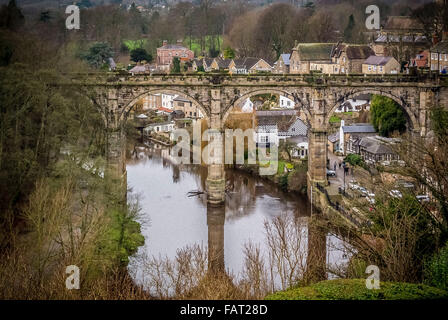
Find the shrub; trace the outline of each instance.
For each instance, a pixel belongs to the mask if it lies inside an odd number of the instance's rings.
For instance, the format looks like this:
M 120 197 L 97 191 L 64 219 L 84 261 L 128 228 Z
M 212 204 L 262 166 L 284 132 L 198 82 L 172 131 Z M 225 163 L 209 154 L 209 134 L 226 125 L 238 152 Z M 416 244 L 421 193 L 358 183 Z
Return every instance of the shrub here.
M 445 290 L 448 290 L 448 244 L 443 248 L 441 249 L 439 253 L 433 256 L 425 265 L 424 271 L 425 283 L 432 286 Z
M 267 300 L 405 300 L 428 299 L 435 299 L 448 298 L 448 292 L 443 290 L 422 284 L 418 284 L 391 282 L 381 282 L 379 290 L 370 290 L 366 288 L 365 279 L 340 279 L 336 280 L 329 280 L 320 282 L 307 287 L 300 287 L 274 293 L 266 297 Z

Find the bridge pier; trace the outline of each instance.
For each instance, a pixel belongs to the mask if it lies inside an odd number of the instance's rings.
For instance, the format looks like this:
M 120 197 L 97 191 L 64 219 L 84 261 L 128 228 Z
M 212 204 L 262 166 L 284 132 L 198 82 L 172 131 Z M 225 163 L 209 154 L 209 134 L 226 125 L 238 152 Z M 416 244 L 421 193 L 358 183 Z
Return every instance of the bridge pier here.
M 328 184 L 327 179 L 326 169 L 327 163 L 327 134 L 326 130 L 311 129 L 309 132 L 309 146 L 308 169 L 307 177 L 308 193 L 308 197 L 311 199 L 315 199 L 315 196 L 310 194 L 315 191 L 318 184 L 325 186 Z
M 224 165 L 224 148 L 223 127 L 221 115 L 221 91 L 218 89 L 212 89 L 211 92 L 209 130 L 209 142 L 212 141 L 209 147 L 213 145 L 213 152 L 212 159 L 207 159 L 208 163 L 208 174 L 206 183 L 207 193 L 207 199 L 209 204 L 216 205 L 223 204 L 225 201 L 225 189 L 226 183 Z
M 126 159 L 126 136 L 121 128 L 115 129 L 107 128 L 107 148 L 106 152 L 107 162 L 105 170 L 105 178 L 111 181 L 107 184 L 109 188 L 108 193 L 112 195 L 119 206 L 127 206 L 127 182 Z

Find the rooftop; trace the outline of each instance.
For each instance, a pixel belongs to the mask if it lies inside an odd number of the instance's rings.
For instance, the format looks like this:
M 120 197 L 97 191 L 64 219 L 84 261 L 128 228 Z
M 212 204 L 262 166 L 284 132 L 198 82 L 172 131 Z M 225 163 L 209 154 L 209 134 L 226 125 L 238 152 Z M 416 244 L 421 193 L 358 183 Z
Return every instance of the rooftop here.
M 374 127 L 372 125 L 368 124 L 353 124 L 355 125 L 343 126 L 342 128 L 344 132 L 345 133 L 376 133 L 376 131 Z
M 331 60 L 331 55 L 333 48 L 336 45 L 333 43 L 300 43 L 293 49 L 299 52 L 301 59 L 306 61 L 327 60 Z
M 442 53 L 448 53 L 448 41 L 446 40 L 445 40 L 438 43 L 433 47 L 431 48 L 431 52 Z
M 339 57 L 345 49 L 348 58 L 353 60 L 354 59 L 364 59 L 364 60 L 371 56 L 375 54 L 374 52 L 369 46 L 365 45 L 343 44 L 341 44 L 335 47 L 334 47 L 333 51 L 332 56 L 336 56 Z
M 387 64 L 391 59 L 395 59 L 392 57 L 390 57 L 376 56 L 373 55 L 364 61 L 364 64 L 371 65 L 383 66 Z

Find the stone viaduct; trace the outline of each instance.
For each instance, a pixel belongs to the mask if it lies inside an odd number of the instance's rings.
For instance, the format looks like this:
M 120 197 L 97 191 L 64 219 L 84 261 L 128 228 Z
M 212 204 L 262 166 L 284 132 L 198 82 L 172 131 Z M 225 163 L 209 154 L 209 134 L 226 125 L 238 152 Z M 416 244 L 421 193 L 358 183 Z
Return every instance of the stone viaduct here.
M 327 140 L 330 118 L 338 106 L 346 100 L 364 93 L 380 94 L 395 100 L 404 110 L 408 120 L 408 130 L 414 134 L 426 137 L 429 130 L 429 111 L 432 105 L 448 105 L 448 77 L 421 77 L 402 75 L 372 76 L 356 75 L 236 75 L 219 74 L 151 75 L 147 74 L 135 75 L 116 73 L 103 74 L 77 75 L 71 81 L 87 89 L 94 103 L 98 106 L 104 119 L 108 133 L 108 160 L 111 165 L 116 167 L 122 174 L 126 174 L 125 163 L 125 140 L 123 128 L 130 111 L 138 100 L 149 94 L 162 93 L 175 93 L 192 100 L 202 111 L 208 122 L 209 128 L 222 131 L 225 121 L 233 107 L 251 96 L 266 93 L 279 93 L 295 101 L 295 108 L 307 122 L 309 127 L 309 152 L 308 189 L 318 183 L 326 186 Z M 225 182 L 224 165 L 209 165 L 208 169 L 207 190 L 209 203 L 221 204 L 225 198 Z

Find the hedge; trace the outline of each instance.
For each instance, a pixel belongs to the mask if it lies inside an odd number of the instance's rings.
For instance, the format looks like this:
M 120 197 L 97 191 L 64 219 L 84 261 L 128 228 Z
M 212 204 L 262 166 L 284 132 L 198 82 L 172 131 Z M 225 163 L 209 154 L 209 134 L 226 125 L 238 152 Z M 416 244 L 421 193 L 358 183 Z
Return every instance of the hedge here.
M 421 284 L 385 282 L 380 282 L 380 289 L 376 290 L 374 289 L 370 290 L 366 288 L 366 279 L 339 279 L 337 280 L 328 280 L 313 284 L 307 287 L 300 287 L 277 292 L 266 297 L 267 300 L 405 300 L 428 299 L 448 299 L 448 292 L 440 289 Z

